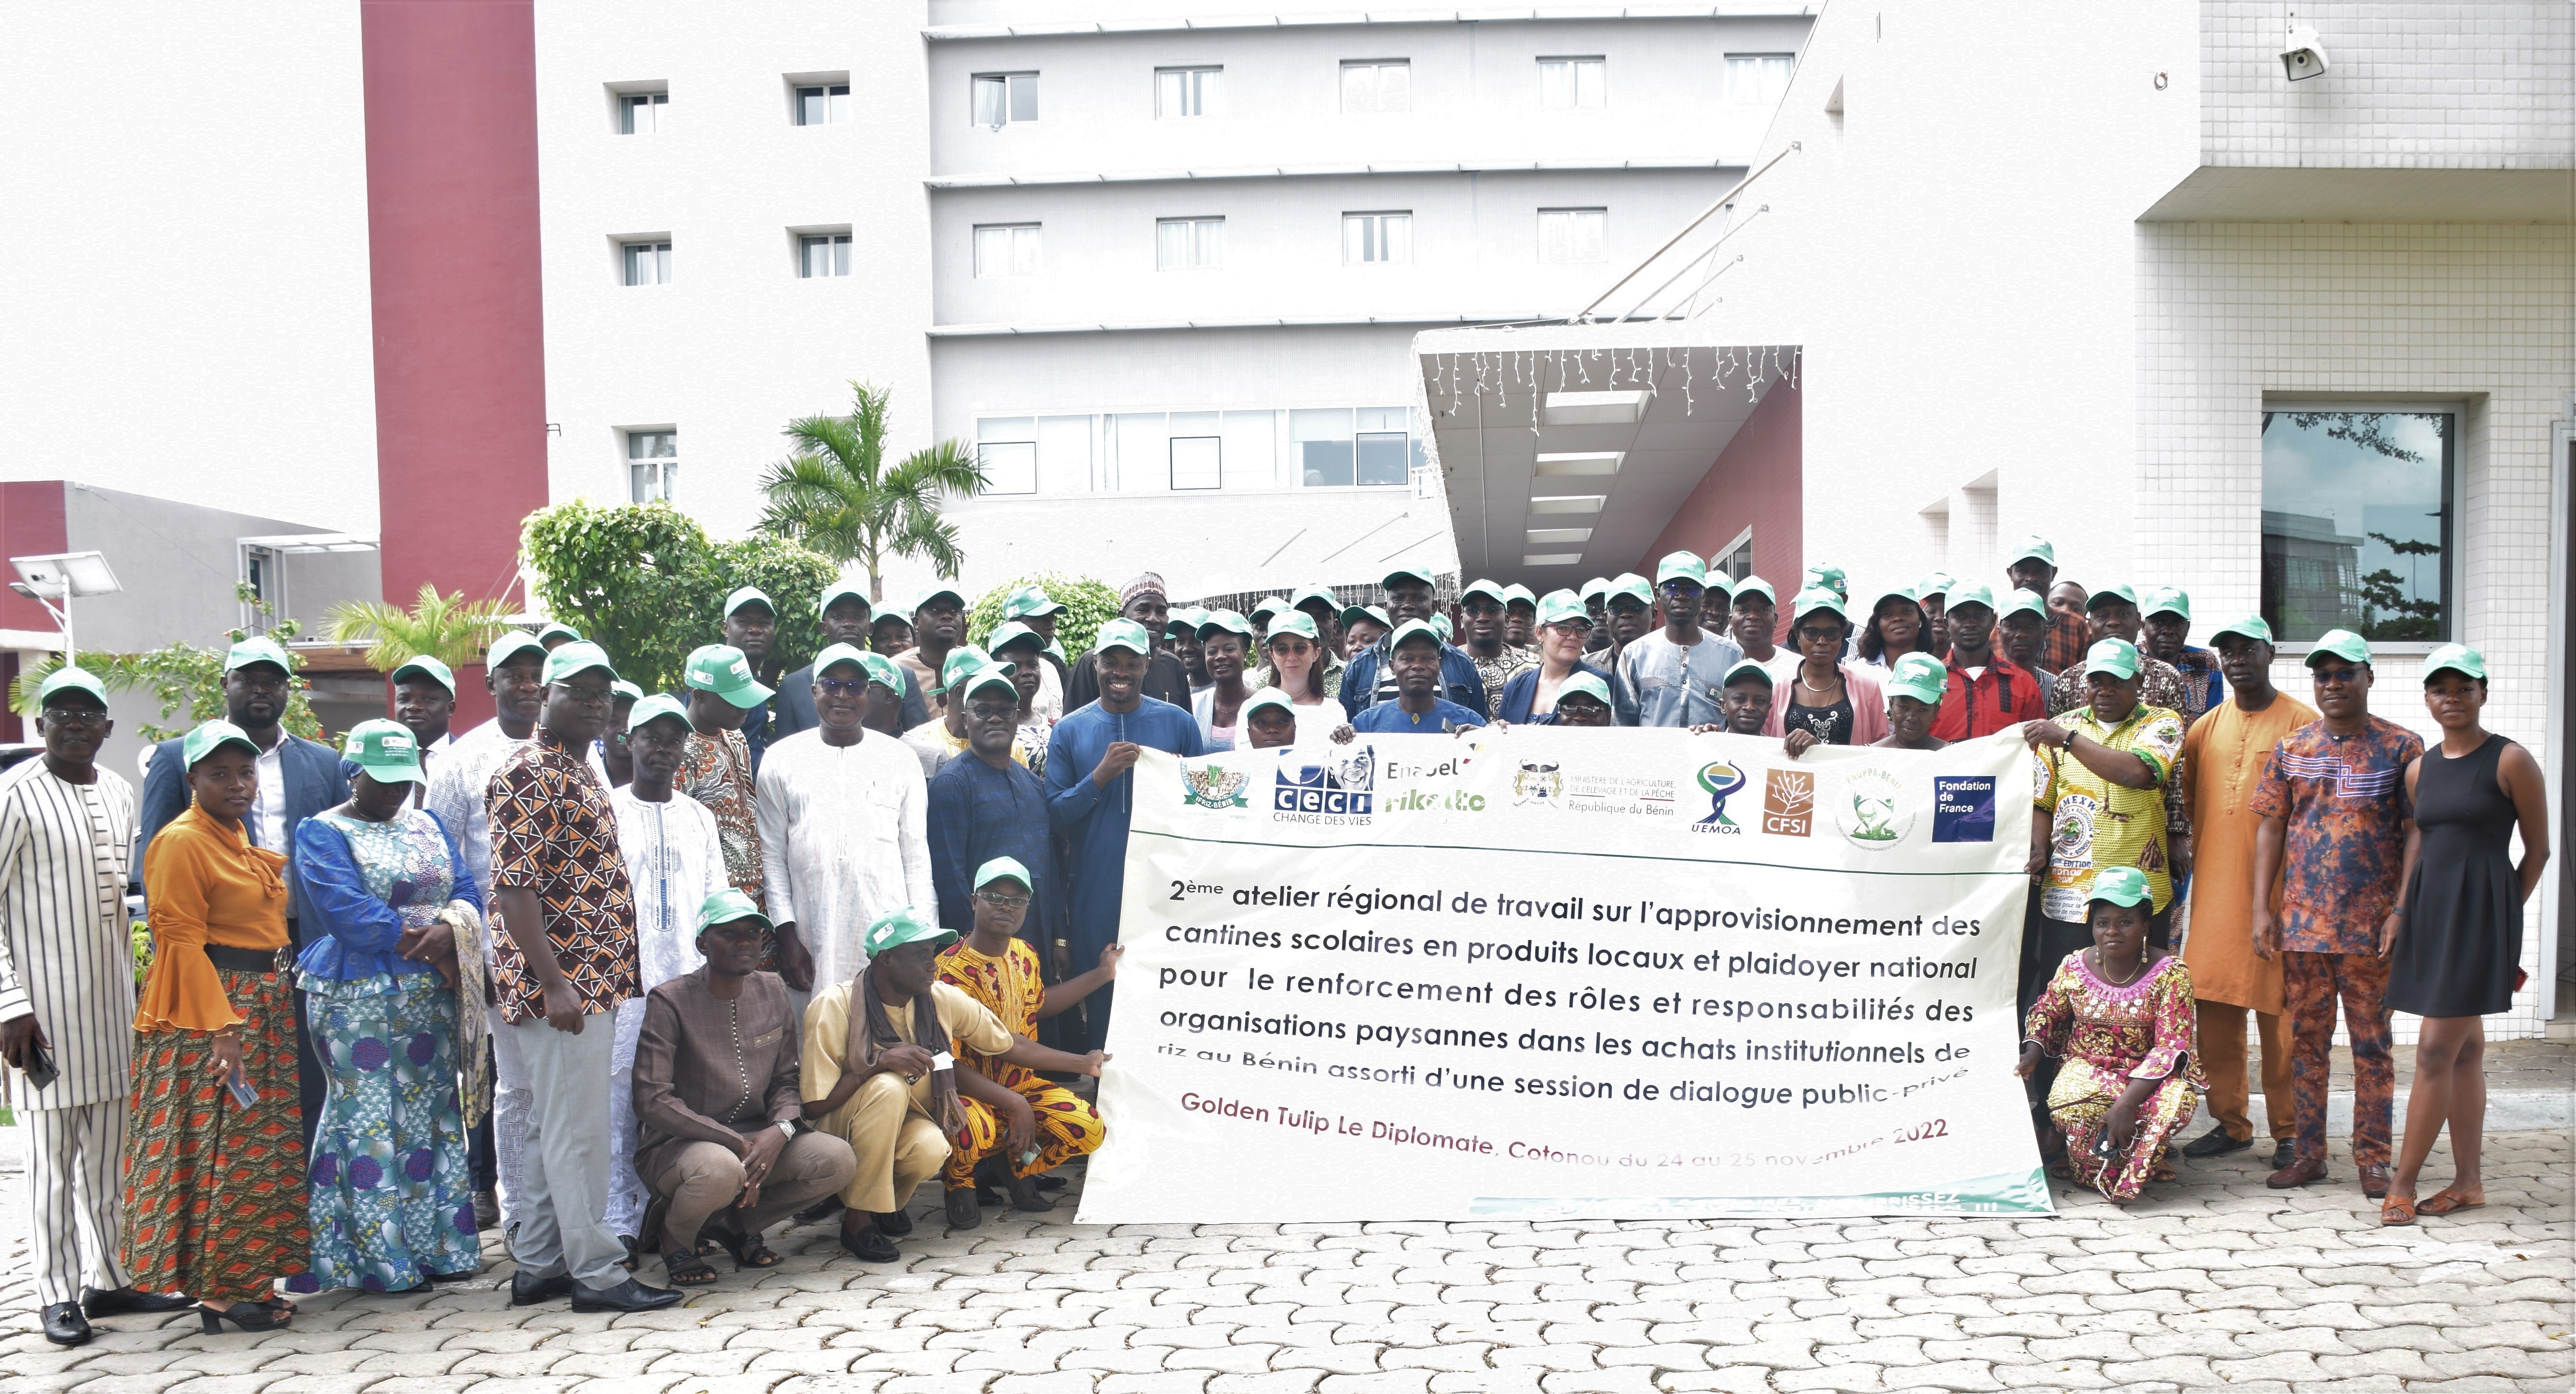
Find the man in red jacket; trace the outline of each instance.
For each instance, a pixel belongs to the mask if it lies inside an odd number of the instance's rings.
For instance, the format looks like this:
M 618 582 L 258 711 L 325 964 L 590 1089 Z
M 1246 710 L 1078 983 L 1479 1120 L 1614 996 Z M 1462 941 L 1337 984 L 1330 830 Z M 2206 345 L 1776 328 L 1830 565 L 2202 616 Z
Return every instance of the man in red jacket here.
M 1948 685 L 1930 734 L 1944 741 L 1972 739 L 2048 716 L 2048 692 L 2036 674 L 2004 657 L 1993 644 L 1997 612 L 1990 587 L 1982 583 L 1955 583 L 1948 592 Z

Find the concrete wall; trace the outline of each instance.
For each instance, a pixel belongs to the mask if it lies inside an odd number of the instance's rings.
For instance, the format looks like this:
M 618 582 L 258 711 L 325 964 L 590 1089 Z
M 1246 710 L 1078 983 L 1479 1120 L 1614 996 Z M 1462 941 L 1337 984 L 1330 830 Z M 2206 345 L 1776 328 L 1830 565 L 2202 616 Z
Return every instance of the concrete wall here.
M 1 478 L 87 478 L 118 488 L 216 507 L 277 507 L 331 528 L 371 532 L 377 519 L 362 82 L 358 7 L 311 0 L 224 6 L 144 0 L 116 7 L 14 5 L 0 11 L 0 127 L 9 137 L 0 165 L 0 322 Z

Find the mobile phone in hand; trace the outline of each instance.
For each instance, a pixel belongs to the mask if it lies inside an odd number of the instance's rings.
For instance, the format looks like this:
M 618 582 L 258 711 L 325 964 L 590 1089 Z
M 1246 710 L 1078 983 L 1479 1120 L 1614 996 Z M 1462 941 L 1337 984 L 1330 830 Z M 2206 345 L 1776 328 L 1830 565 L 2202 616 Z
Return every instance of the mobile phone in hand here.
M 245 1071 L 238 1065 L 227 1081 L 227 1088 L 236 1105 L 244 1109 L 249 1109 L 258 1105 L 259 1093 L 248 1083 Z
M 40 1089 L 48 1087 L 59 1078 L 59 1069 L 50 1051 L 42 1043 L 30 1042 L 26 1055 L 25 1075 L 31 1088 Z

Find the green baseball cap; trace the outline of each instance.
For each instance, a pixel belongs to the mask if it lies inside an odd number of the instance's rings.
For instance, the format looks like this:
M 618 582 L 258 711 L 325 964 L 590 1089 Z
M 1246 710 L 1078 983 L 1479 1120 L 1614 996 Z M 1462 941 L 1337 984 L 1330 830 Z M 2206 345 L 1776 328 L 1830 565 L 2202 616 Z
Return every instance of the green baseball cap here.
M 864 938 L 864 947 L 869 957 L 873 958 L 897 947 L 916 942 L 927 942 L 939 947 L 957 940 L 957 934 L 938 925 L 933 919 L 910 907 L 902 907 L 883 914 L 870 924 Z
M 1941 662 L 1925 653 L 1915 651 L 1901 655 L 1881 685 L 1887 694 L 1911 697 L 1930 706 L 1939 706 L 1945 697 L 1947 685 L 1947 669 Z
M 1066 606 L 1052 600 L 1043 588 L 1031 584 L 1012 591 L 1004 602 L 1002 612 L 1004 619 L 1020 619 L 1032 616 L 1043 616 L 1062 613 Z
M 1590 622 L 1590 615 L 1581 598 L 1572 590 L 1560 589 L 1551 592 L 1538 600 L 1536 622 L 1541 628 L 1572 620 L 1581 620 L 1588 626 Z
M 1438 579 L 1426 570 L 1407 567 L 1392 570 L 1382 578 L 1382 588 L 1392 589 L 1398 582 L 1406 579 L 1417 580 L 1436 588 Z
M 1343 626 L 1346 630 L 1359 621 L 1366 620 L 1379 625 L 1382 629 L 1391 627 L 1391 619 L 1383 607 L 1372 605 L 1352 605 L 1343 610 L 1340 617 Z
M 1488 579 L 1479 579 L 1472 582 L 1460 592 L 1459 599 L 1462 603 L 1471 596 L 1482 595 L 1494 601 L 1499 605 L 1507 603 L 1507 591 L 1501 584 Z
M 63 691 L 81 691 L 93 696 L 104 706 L 108 703 L 107 693 L 100 680 L 87 670 L 75 665 L 65 665 L 55 670 L 44 679 L 38 690 L 39 705 Z
M 1560 707 L 1567 697 L 1578 694 L 1590 696 L 1606 707 L 1612 705 L 1607 684 L 1596 674 L 1578 669 L 1563 681 L 1557 694 L 1557 701 Z
M 253 663 L 266 662 L 278 667 L 283 672 L 291 674 L 293 669 L 284 649 L 273 640 L 264 635 L 250 635 L 236 641 L 230 646 L 223 670 L 226 674 Z
M 487 671 L 496 670 L 523 652 L 535 652 L 542 662 L 547 652 L 542 643 L 534 636 L 524 631 L 510 630 L 496 637 L 488 647 L 484 660 Z
M 1283 635 L 1297 635 L 1320 645 L 1319 633 L 1311 616 L 1301 611 L 1291 610 L 1274 617 L 1268 629 L 1267 640 L 1275 640 Z
M 2355 664 L 2368 665 L 2372 661 L 2368 642 L 2353 631 L 2338 628 L 2327 632 L 2317 640 L 2304 661 L 2313 667 L 2322 657 L 2336 657 Z
M 1388 639 L 1387 647 L 1391 652 L 1412 637 L 1424 637 L 1430 639 L 1437 646 L 1444 646 L 1446 641 L 1434 626 L 1424 621 L 1416 619 L 1407 621 L 1396 627 Z
M 2258 613 L 2248 613 L 2222 625 L 2208 636 L 2213 645 L 2219 637 L 2233 634 L 2255 641 L 2267 644 L 2275 643 L 2273 632 L 2267 621 Z
M 1945 591 L 1947 611 L 1955 611 L 1967 605 L 1981 606 L 1991 612 L 1997 609 L 1992 587 L 1983 582 L 1951 580 Z
M 1623 595 L 1638 600 L 1641 604 L 1650 605 L 1654 603 L 1654 587 L 1643 576 L 1633 573 L 1623 573 L 1611 581 L 1609 589 L 1609 598 L 1614 599 Z
M 941 581 L 935 581 L 920 589 L 906 614 L 917 614 L 933 600 L 944 595 L 956 601 L 962 610 L 965 605 L 965 598 L 953 586 Z
M 1239 722 L 1248 725 L 1251 712 L 1267 707 L 1276 707 L 1294 718 L 1294 704 L 1284 691 L 1274 686 L 1266 686 L 1247 699 L 1240 711 Z
M 1756 574 L 1749 574 L 1736 584 L 1732 592 L 1733 598 L 1738 602 L 1750 595 L 1758 595 L 1776 605 L 1777 601 L 1776 593 L 1770 582 Z
M 2422 675 L 2428 684 L 2437 673 L 2447 670 L 2458 672 L 2468 677 L 2482 681 L 2487 680 L 2488 674 L 2482 654 L 2477 650 L 2468 646 L 2454 643 L 2441 646 L 2428 656 Z
M 1537 597 L 1529 587 L 1520 583 L 1511 583 L 1505 587 L 1504 599 L 1507 606 L 1515 603 L 1528 605 L 1535 611 L 1537 604 Z
M 1327 613 L 1338 613 L 1341 605 L 1330 588 L 1320 585 L 1307 585 L 1295 591 L 1289 608 L 1302 611 L 1311 603 L 1320 602 L 1327 607 Z
M 971 889 L 979 890 L 995 880 L 1016 880 L 1025 888 L 1033 888 L 1033 878 L 1022 863 L 1008 856 L 1000 856 L 988 860 L 976 869 Z
M 1166 637 L 1177 635 L 1197 635 L 1200 626 L 1211 612 L 1197 607 L 1182 607 L 1168 612 L 1165 628 Z
M 1839 595 L 1848 595 L 1848 576 L 1842 567 L 1820 563 L 1807 567 L 1804 588 L 1823 588 L 1833 590 Z
M 684 679 L 686 687 L 712 692 L 739 708 L 750 709 L 766 701 L 774 690 L 758 682 L 747 657 L 740 649 L 729 645 L 716 644 L 699 647 L 688 656 Z
M 819 651 L 814 660 L 811 671 L 814 678 L 822 678 L 832 668 L 845 662 L 859 667 L 862 681 L 868 677 L 867 658 L 873 655 L 855 645 L 847 643 L 834 643 Z
M 1889 598 L 1900 598 L 1910 603 L 1919 605 L 1919 598 L 1912 587 L 1903 583 L 1893 583 L 1880 589 L 1871 599 L 1869 609 L 1873 615 L 1878 604 Z
M 607 655 L 597 644 L 584 640 L 571 642 L 560 646 L 547 655 L 542 680 L 549 685 L 563 681 L 579 673 L 595 669 L 606 672 L 614 683 L 617 675 Z
M 457 690 L 453 673 L 449 666 L 435 656 L 419 655 L 407 660 L 395 668 L 390 675 L 390 682 L 399 683 L 410 673 L 425 676 L 435 681 L 453 696 Z
M 697 931 L 702 934 L 712 927 L 745 919 L 757 920 L 764 928 L 774 930 L 775 926 L 769 918 L 751 898 L 740 890 L 728 886 L 711 893 L 702 903 L 697 912 Z
M 666 718 L 676 719 L 681 722 L 684 732 L 695 732 L 682 700 L 667 694 L 653 694 L 638 701 L 630 713 L 627 728 L 630 733 L 640 730 L 655 720 Z
M 1658 562 L 1654 584 L 1659 588 L 1664 582 L 1679 578 L 1705 586 L 1706 564 L 1697 554 L 1687 551 L 1676 551 L 1665 556 Z
M 988 637 L 986 647 L 989 652 L 997 653 L 1002 649 L 1016 642 L 1027 641 L 1043 647 L 1045 641 L 1036 631 L 1015 619 L 999 625 Z
M 1018 690 L 1014 677 L 1013 665 L 988 661 L 955 679 L 951 684 L 951 689 L 962 693 L 962 700 L 971 700 L 976 693 L 987 687 L 998 684 L 1007 692 L 1014 703 L 1018 702 Z
M 389 719 L 377 718 L 356 723 L 345 735 L 342 755 L 357 764 L 364 773 L 381 783 L 425 783 L 425 776 L 419 763 L 417 738 L 409 728 Z
M 2139 654 L 2133 644 L 2115 637 L 2100 640 L 2089 648 L 2082 670 L 2084 674 L 2103 673 L 2123 679 L 2135 678 L 2140 670 Z
M 2114 866 L 2097 870 L 2087 897 L 2088 902 L 2099 901 L 2123 907 L 2133 907 L 2150 898 L 2151 888 L 2143 872 L 2132 866 Z
M 2186 592 L 2179 587 L 2162 586 L 2152 588 L 2145 594 L 2142 615 L 2170 613 L 2180 616 L 2188 622 L 2191 618 L 2190 602 Z
M 777 606 L 765 593 L 755 586 L 746 585 L 736 589 L 725 598 L 721 614 L 726 617 L 730 617 L 744 606 L 756 602 L 771 611 L 774 618 L 777 613 Z
M 1578 592 L 1579 598 L 1588 602 L 1590 598 L 1597 595 L 1606 597 L 1612 587 L 1612 583 L 1605 577 L 1597 576 L 1586 581 Z
M 1742 658 L 1728 668 L 1721 687 L 1733 687 L 1738 681 L 1750 678 L 1758 678 L 1766 688 L 1776 686 L 1776 680 L 1768 668 L 1760 661 L 1749 658 Z
M 1253 607 L 1251 614 L 1255 617 L 1266 618 L 1291 607 L 1286 598 L 1274 595 L 1264 597 Z
M 537 638 L 541 644 L 550 639 L 560 636 L 568 642 L 584 640 L 585 636 L 578 629 L 559 621 L 550 621 L 537 631 Z
M 2135 608 L 2139 604 L 2137 594 L 2128 584 L 2116 582 L 2092 591 L 2086 602 L 2085 609 L 2087 613 L 2107 601 L 2123 601 Z
M 238 745 L 256 757 L 262 752 L 240 727 L 225 719 L 215 719 L 200 724 L 188 732 L 181 743 L 185 767 L 190 769 L 222 746 Z
M 1096 635 L 1095 648 L 1101 652 L 1111 647 L 1122 647 L 1139 654 L 1150 657 L 1154 650 L 1151 638 L 1142 625 L 1120 617 L 1103 624 Z
M 1445 613 L 1434 613 L 1429 622 L 1444 644 L 1449 643 L 1453 635 L 1452 624 Z
M 871 651 L 861 654 L 861 661 L 869 682 L 886 687 L 898 695 L 906 691 L 905 675 L 902 669 L 886 656 Z
M 2006 558 L 2007 570 L 2012 563 L 2027 559 L 2036 559 L 2053 568 L 2057 565 L 2053 545 L 2044 538 L 2034 534 L 2027 536 Z
M 2028 613 L 2046 619 L 2047 615 L 2044 597 L 2026 588 L 2016 588 L 2003 598 L 2002 603 L 1996 607 L 1999 619 L 2020 613 Z
M 1704 568 L 1703 579 L 1704 590 L 1712 591 L 1731 596 L 1734 589 L 1734 580 L 1720 567 L 1713 564 Z
M 1936 570 L 1928 574 L 1917 583 L 1914 589 L 1915 598 L 1920 601 L 1937 595 L 1947 597 L 1958 580 L 1945 572 Z
M 638 685 L 623 679 L 612 680 L 611 689 L 613 699 L 621 699 L 631 702 L 640 701 L 645 694 Z
M 931 690 L 932 695 L 943 694 L 956 688 L 979 669 L 994 663 L 988 653 L 978 646 L 962 644 L 953 648 L 944 660 L 939 675 L 939 684 Z
M 840 580 L 825 588 L 817 603 L 817 617 L 826 614 L 837 601 L 844 598 L 856 599 L 872 617 L 875 608 L 874 603 L 865 587 L 852 580 Z
M 1841 596 L 1831 589 L 1819 586 L 1803 589 L 1793 598 L 1791 619 L 1793 627 L 1810 614 L 1822 611 L 1831 612 L 1849 624 L 1849 612 Z

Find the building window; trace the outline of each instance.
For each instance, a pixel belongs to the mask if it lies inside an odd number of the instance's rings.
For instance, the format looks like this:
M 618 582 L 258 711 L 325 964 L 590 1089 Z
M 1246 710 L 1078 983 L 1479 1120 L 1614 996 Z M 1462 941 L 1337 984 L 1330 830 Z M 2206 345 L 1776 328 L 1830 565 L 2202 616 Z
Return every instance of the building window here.
M 1197 118 L 1216 115 L 1221 92 L 1222 68 L 1169 68 L 1156 70 L 1156 114 L 1159 119 Z
M 1217 425 L 1217 413 L 1173 413 L 1172 420 L 1173 435 L 1169 439 L 1170 487 L 1175 490 L 1215 490 L 1222 486 L 1222 458 L 1221 437 L 1213 432 Z M 1181 435 L 1178 431 L 1201 425 L 1211 434 Z
M 1774 107 L 1783 99 L 1794 65 L 1794 54 L 1728 54 L 1725 61 L 1727 101 L 1739 106 Z
M 1038 73 L 1024 73 L 977 75 L 972 78 L 973 124 L 996 129 L 1011 123 L 1035 121 L 1038 117 Z
M 1343 240 L 1346 264 L 1410 262 L 1410 212 L 1387 212 L 1382 213 L 1346 213 L 1343 217 Z
M 1041 268 L 1041 224 L 979 226 L 974 229 L 975 274 L 978 278 L 1035 275 Z
M 1409 111 L 1409 60 L 1344 61 L 1340 66 L 1341 108 L 1345 114 L 1370 114 Z
M 1753 545 L 1751 529 L 1746 529 L 1731 547 L 1711 559 L 1710 571 L 1723 573 L 1731 580 L 1737 582 L 1752 574 L 1753 562 Z M 1597 512 L 1598 500 L 1593 505 Z
M 1606 224 L 1606 208 L 1583 209 L 1542 209 L 1538 211 L 1538 233 L 1539 259 L 1542 264 L 1567 264 L 1596 263 L 1604 260 L 1604 236 Z
M 1180 218 L 1157 220 L 1157 270 L 1214 269 L 1222 266 L 1224 218 Z
M 1410 408 L 1349 408 L 1291 410 L 1289 434 L 1302 487 L 1401 486 L 1408 482 L 1411 470 L 1417 465 L 1418 443 L 1410 429 Z
M 672 274 L 672 243 L 668 241 L 639 241 L 622 243 L 624 284 L 628 286 L 650 286 L 670 283 Z
M 630 481 L 630 500 L 638 504 L 676 501 L 676 429 L 630 430 L 626 434 Z
M 852 235 L 847 233 L 800 235 L 800 277 L 807 278 L 845 277 L 850 275 Z
M 1035 417 L 978 419 L 977 456 L 987 479 L 981 493 L 988 495 L 1020 495 L 1037 493 L 1038 423 Z
M 1541 58 L 1538 62 L 1541 84 L 1542 108 L 1554 110 L 1601 109 L 1606 106 L 1606 61 L 1600 57 L 1573 57 L 1569 58 Z
M 639 92 L 620 95 L 618 99 L 618 131 L 623 135 L 653 134 L 661 131 L 667 118 L 668 96 L 666 92 Z
M 2312 642 L 2329 629 L 2348 628 L 2375 642 L 2446 642 L 2452 637 L 2456 415 L 2445 410 L 2376 410 L 2266 410 L 2262 434 L 2263 491 L 2261 606 L 2266 619 L 2282 643 Z
M 849 119 L 850 85 L 846 83 L 796 86 L 795 123 L 800 126 L 812 126 L 846 123 Z

